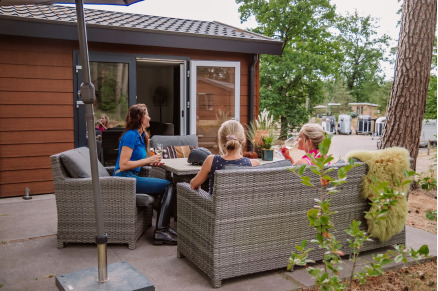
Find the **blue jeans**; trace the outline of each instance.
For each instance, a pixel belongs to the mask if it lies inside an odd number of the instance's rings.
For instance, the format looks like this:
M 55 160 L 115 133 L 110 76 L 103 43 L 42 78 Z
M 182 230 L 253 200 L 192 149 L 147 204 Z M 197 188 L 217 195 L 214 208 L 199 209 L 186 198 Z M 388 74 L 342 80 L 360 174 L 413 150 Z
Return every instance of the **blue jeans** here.
M 147 177 L 141 177 L 137 176 L 137 173 L 133 171 L 121 171 L 116 174 L 112 175 L 114 176 L 123 177 L 135 178 L 136 180 L 136 192 L 138 193 L 153 194 L 159 194 L 163 193 L 167 185 L 171 183 L 172 182 L 162 179 Z

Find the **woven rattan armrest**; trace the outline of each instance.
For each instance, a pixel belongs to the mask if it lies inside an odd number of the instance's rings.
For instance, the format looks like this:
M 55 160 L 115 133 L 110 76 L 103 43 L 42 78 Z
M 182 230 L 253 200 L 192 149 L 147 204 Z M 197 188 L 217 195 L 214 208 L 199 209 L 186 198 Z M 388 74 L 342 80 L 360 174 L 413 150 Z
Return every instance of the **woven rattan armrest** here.
M 132 202 L 135 206 L 135 196 L 136 182 L 134 178 L 116 177 L 99 177 L 101 194 L 104 195 L 104 193 L 119 193 L 116 195 L 130 195 L 129 199 L 133 198 Z M 90 191 L 93 187 L 91 178 L 69 178 L 64 180 L 55 182 L 55 188 L 61 189 L 65 190 L 74 189 L 74 191 Z
M 177 187 L 178 199 L 183 199 L 189 201 L 194 207 L 202 209 L 207 211 L 212 214 L 214 213 L 214 208 L 213 197 L 209 193 L 205 191 L 200 188 L 195 190 L 191 188 L 189 183 L 184 182 L 182 183 L 177 183 Z

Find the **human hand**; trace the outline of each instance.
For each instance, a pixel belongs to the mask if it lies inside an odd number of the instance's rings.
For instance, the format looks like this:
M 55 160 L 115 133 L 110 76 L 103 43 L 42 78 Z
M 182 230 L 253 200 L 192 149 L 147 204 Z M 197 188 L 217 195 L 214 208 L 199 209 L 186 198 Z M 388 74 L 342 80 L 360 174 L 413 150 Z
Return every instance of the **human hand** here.
M 158 162 L 150 165 L 154 166 L 160 166 L 166 164 L 163 162 Z
M 293 160 L 291 156 L 290 155 L 289 149 L 287 149 L 287 148 L 283 146 L 284 147 L 280 147 L 280 150 L 282 154 L 285 158 L 286 159 L 291 160 L 293 163 Z
M 151 155 L 148 159 L 147 157 L 147 164 L 149 164 L 153 165 L 161 162 L 162 157 L 161 156 L 161 155 L 156 154 L 152 156 Z

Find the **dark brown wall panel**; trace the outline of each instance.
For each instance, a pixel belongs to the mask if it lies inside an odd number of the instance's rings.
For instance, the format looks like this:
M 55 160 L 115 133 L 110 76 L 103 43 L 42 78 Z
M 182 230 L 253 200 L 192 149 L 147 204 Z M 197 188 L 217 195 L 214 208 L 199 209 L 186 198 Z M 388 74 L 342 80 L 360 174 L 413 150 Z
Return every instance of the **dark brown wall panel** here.
M 54 186 L 53 181 L 41 181 L 39 182 L 31 182 L 11 184 L 0 185 L 0 189 L 1 197 L 5 197 L 24 196 L 25 194 L 25 187 L 29 187 L 30 191 L 30 195 L 41 194 L 54 193 Z
M 34 144 L 57 143 L 67 143 L 65 142 L 73 143 L 74 141 L 71 129 L 69 130 L 48 131 L 42 130 L 34 130 L 25 133 L 17 131 L 0 132 L 0 145 L 13 144 Z
M 15 157 L 21 157 L 44 156 L 48 156 L 64 151 L 74 148 L 74 143 L 54 143 L 52 144 L 29 144 L 7 145 L 2 145 L 1 147 L 2 149 L 0 153 L 0 158 Z
M 23 183 L 29 182 L 52 181 L 52 169 L 39 169 L 38 171 L 32 170 L 9 171 L 4 172 L 0 172 L 0 185 L 8 184 Z
M 69 56 L 65 54 L 55 54 L 48 52 L 37 52 L 33 51 L 33 45 L 27 45 L 28 51 L 24 52 L 16 50 L 8 51 L 0 48 L 0 63 L 3 64 L 28 65 L 37 65 L 57 67 L 72 67 L 72 61 L 71 50 Z
M 42 117 L 46 118 L 61 117 L 68 117 L 73 118 L 74 114 L 73 110 L 73 106 L 69 105 L 46 105 L 48 104 L 28 106 L 28 104 L 22 104 L 20 105 L 2 105 L 0 108 L 0 116 L 6 118 L 27 118 Z
M 72 71 L 71 66 L 61 67 L 56 67 L 37 65 L 38 66 L 7 64 L 1 64 L 2 70 L 0 70 L 0 78 L 24 78 L 31 79 L 36 77 L 41 78 L 54 80 L 71 79 Z
M 71 131 L 72 136 L 73 138 L 74 122 L 71 117 L 66 117 L 64 118 L 23 118 L 19 119 L 13 118 L 0 118 L 0 122 L 3 126 L 0 126 L 0 131 L 26 131 L 41 130 L 43 129 L 47 131 L 56 130 L 64 130 Z
M 40 169 L 51 169 L 50 157 L 46 156 L 40 156 L 38 157 L 27 157 L 5 158 L 0 158 L 0 171 L 15 171 L 19 170 Z
M 19 105 L 23 104 L 32 105 L 62 105 L 68 105 L 73 106 L 73 98 L 72 92 L 19 92 L 1 91 L 0 87 L 0 104 L 14 104 Z
M 73 68 L 73 60 L 72 51 L 77 47 L 76 42 L 16 37 L 8 37 L 6 41 L 0 43 L 0 177 L 0 197 L 23 195 L 26 184 L 31 190 L 31 194 L 46 193 L 53 193 L 53 185 L 49 155 L 73 148 L 74 144 Z
M 37 91 L 44 92 L 73 92 L 73 80 L 60 80 L 34 79 L 28 79 L 6 78 L 0 78 L 0 87 L 2 91 L 18 91 L 33 92 Z

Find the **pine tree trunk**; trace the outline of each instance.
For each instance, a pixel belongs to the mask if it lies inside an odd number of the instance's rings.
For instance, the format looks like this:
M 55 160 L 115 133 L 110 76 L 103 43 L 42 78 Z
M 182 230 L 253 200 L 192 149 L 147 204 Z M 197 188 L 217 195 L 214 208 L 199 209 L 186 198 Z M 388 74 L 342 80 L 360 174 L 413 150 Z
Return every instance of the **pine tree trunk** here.
M 379 148 L 386 148 L 396 146 L 404 147 L 410 152 L 410 156 L 414 159 L 413 169 L 415 170 L 416 166 L 416 159 L 418 155 L 419 142 L 426 102 L 431 66 L 437 16 L 437 0 L 405 0 L 403 4 L 403 10 L 400 35 L 398 43 L 398 48 L 394 80 L 391 91 L 391 96 L 388 105 L 387 124 Z

